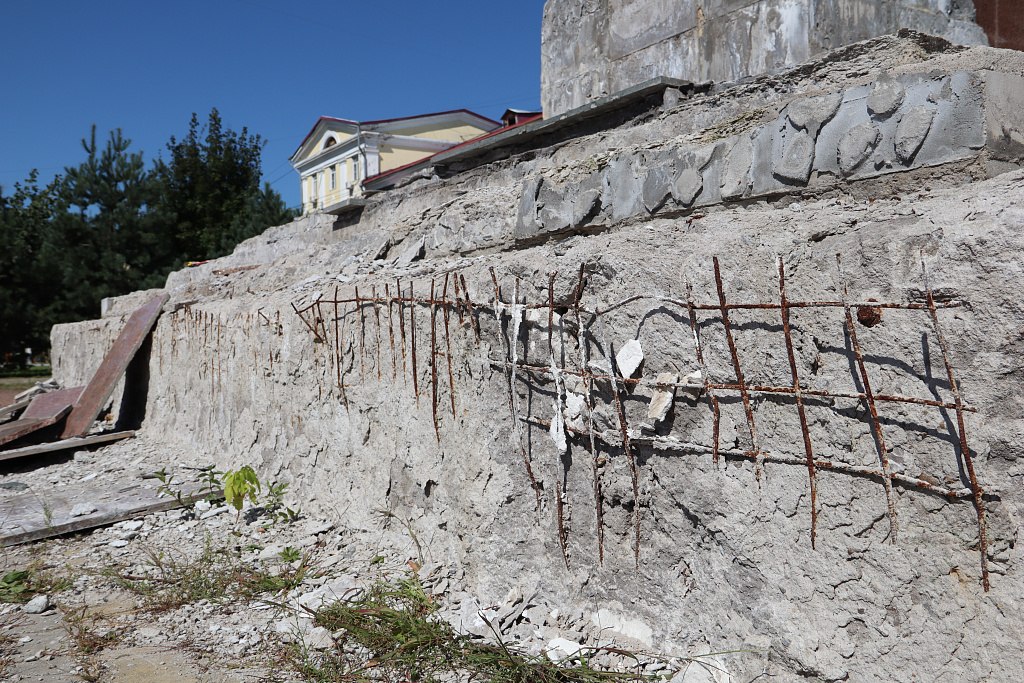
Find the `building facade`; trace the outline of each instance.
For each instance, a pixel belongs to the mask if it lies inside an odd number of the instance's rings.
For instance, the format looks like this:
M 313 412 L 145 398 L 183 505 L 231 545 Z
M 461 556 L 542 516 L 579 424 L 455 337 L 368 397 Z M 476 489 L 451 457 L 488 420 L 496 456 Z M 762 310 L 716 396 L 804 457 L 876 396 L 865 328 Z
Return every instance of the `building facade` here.
M 400 118 L 362 122 L 330 117 L 320 117 L 291 158 L 291 164 L 300 175 L 303 214 L 319 211 L 330 213 L 341 211 L 363 195 L 362 183 L 365 179 L 405 166 L 500 127 L 500 123 L 464 109 Z

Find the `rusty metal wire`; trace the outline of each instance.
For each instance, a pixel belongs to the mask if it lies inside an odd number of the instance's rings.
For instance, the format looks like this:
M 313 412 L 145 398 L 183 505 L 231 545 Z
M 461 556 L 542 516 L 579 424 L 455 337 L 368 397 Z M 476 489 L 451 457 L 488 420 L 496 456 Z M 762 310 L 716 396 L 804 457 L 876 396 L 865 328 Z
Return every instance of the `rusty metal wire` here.
M 630 473 L 633 501 L 632 529 L 634 562 L 639 569 L 642 533 L 639 447 L 666 454 L 710 455 L 717 468 L 721 457 L 751 461 L 759 482 L 766 464 L 805 467 L 808 474 L 811 548 L 817 548 L 819 473 L 829 472 L 881 481 L 890 525 L 889 541 L 896 543 L 899 529 L 894 485 L 973 503 L 977 516 L 983 588 L 989 591 L 985 491 L 979 481 L 966 430 L 965 415 L 977 411 L 963 400 L 939 318 L 939 310 L 962 306 L 958 301 L 936 301 L 922 261 L 921 301 L 851 301 L 838 254 L 839 299 L 793 301 L 788 296 L 785 263 L 778 258 L 778 300 L 765 302 L 729 301 L 718 258 L 713 259 L 713 302 L 696 302 L 691 284 L 686 281 L 686 300 L 649 293 L 630 296 L 612 303 L 583 307 L 588 283 L 585 264 L 581 264 L 566 302 L 556 303 L 556 273 L 549 273 L 544 300 L 530 303 L 522 296 L 520 279 L 515 279 L 511 301 L 505 301 L 496 271 L 489 271 L 493 294 L 492 301 L 474 301 L 464 273 L 446 272 L 442 285 L 431 279 L 430 296 L 416 297 L 413 280 L 371 287 L 369 298 L 357 291 L 341 296 L 337 287 L 330 301 L 321 296 L 301 308 L 293 304 L 293 310 L 318 344 L 330 342 L 338 391 L 346 406 L 345 358 L 360 355 L 361 381 L 367 381 L 364 366 L 366 352 L 365 307 L 372 306 L 375 327 L 373 356 L 379 380 L 383 331 L 379 307 L 386 306 L 393 380 L 400 366 L 404 382 L 410 372 L 417 405 L 421 391 L 418 368 L 416 308 L 430 313 L 430 383 L 432 420 L 437 441 L 441 443 L 438 356 L 445 356 L 452 421 L 456 420 L 457 370 L 453 360 L 451 313 L 459 317 L 457 329 L 481 342 L 481 316 L 493 316 L 503 358 L 488 358 L 492 366 L 503 369 L 510 415 L 513 448 L 518 449 L 540 512 L 543 486 L 534 467 L 531 442 L 523 432 L 523 424 L 551 431 L 553 421 L 522 412 L 517 381 L 548 380 L 555 386 L 555 427 L 586 446 L 590 459 L 598 562 L 605 560 L 602 470 L 606 455 L 619 452 L 626 458 Z M 941 352 L 952 399 L 875 392 L 853 315 L 870 306 L 872 311 L 891 310 L 919 311 L 926 314 Z M 622 376 L 604 327 L 609 313 L 643 305 L 672 306 L 681 310 L 701 375 L 699 386 L 687 381 L 668 382 Z M 880 407 L 904 404 L 955 412 L 958 450 L 970 486 L 959 489 L 938 485 L 938 479 L 925 474 L 915 477 L 891 469 Z M 841 323 L 859 390 L 811 388 L 802 382 L 790 312 L 794 310 L 842 311 Z M 693 443 L 668 435 L 653 435 L 630 426 L 623 396 L 640 387 L 660 390 L 699 387 L 699 401 L 711 407 L 711 443 Z M 867 421 L 877 452 L 877 466 L 854 465 L 821 457 L 815 450 L 806 409 L 811 404 L 833 409 L 837 400 L 859 402 L 867 408 Z M 731 312 L 748 310 L 778 311 L 790 384 L 754 383 L 745 375 Z M 802 452 L 780 452 L 761 447 L 754 407 L 765 400 L 794 405 L 799 421 Z M 739 398 L 746 420 L 749 448 L 721 444 L 722 400 Z M 733 377 L 713 378 L 703 334 L 716 325 L 722 330 Z M 563 419 L 565 377 L 577 378 L 583 388 L 582 426 L 574 426 Z M 558 544 L 568 567 L 567 486 L 558 478 L 554 486 Z M 520 332 L 530 326 L 545 328 L 547 359 L 538 362 L 519 354 Z M 594 421 L 601 386 L 608 388 L 617 430 L 597 430 Z M 359 329 L 352 340 L 346 336 L 346 319 L 358 315 Z M 443 325 L 443 346 L 437 336 L 438 314 Z M 398 341 L 394 332 L 393 311 L 397 307 Z M 556 323 L 556 308 L 569 316 Z M 333 320 L 324 320 L 323 307 L 333 313 Z M 590 348 L 598 348 L 598 355 L 591 359 Z M 713 314 L 702 322 L 701 313 Z

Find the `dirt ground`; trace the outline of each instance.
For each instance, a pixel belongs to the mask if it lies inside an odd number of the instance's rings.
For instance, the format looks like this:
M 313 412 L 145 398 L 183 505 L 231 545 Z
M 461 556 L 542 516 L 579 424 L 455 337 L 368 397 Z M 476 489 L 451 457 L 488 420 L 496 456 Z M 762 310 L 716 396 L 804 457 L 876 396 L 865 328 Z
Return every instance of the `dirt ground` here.
M 5 378 L 0 378 L 0 407 L 10 405 L 17 394 L 32 386 L 36 382 L 46 378 L 32 377 L 7 377 Z

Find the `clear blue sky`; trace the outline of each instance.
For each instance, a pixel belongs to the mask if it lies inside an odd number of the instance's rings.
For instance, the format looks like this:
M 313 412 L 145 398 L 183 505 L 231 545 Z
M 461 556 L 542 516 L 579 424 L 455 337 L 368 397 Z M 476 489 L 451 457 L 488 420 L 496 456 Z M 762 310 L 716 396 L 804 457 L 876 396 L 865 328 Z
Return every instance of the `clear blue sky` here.
M 170 135 L 184 136 L 192 111 L 204 118 L 212 107 L 218 108 L 227 125 L 236 130 L 244 126 L 268 140 L 263 152 L 263 173 L 291 206 L 299 204 L 299 183 L 287 160 L 319 115 L 368 120 L 465 107 L 495 119 L 508 107 L 539 109 L 540 31 L 543 0 L 488 2 L 464 0 L 366 2 L 251 0 L 178 0 L 169 3 L 144 0 L 59 0 L 36 2 L 4 1 L 0 18 L 0 63 L 3 67 L 0 103 L 0 186 L 8 189 L 37 167 L 42 183 L 85 157 L 80 144 L 94 122 L 101 141 L 109 130 L 120 128 L 149 161 L 162 152 Z

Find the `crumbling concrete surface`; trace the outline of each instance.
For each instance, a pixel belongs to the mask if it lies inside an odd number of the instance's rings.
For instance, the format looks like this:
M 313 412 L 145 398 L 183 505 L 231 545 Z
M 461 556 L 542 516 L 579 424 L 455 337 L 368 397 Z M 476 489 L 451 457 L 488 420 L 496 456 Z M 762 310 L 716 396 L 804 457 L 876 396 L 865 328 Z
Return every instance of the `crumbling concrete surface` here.
M 423 180 L 371 201 L 358 225 L 337 229 L 308 221 L 273 229 L 220 261 L 169 277 L 170 301 L 152 336 L 144 438 L 185 454 L 182 464 L 255 465 L 265 477 L 291 481 L 305 508 L 337 516 L 351 527 L 373 529 L 383 508 L 408 521 L 432 559 L 460 565 L 480 599 L 499 601 L 513 586 L 542 592 L 548 603 L 586 611 L 642 647 L 681 654 L 716 652 L 731 680 L 1017 680 L 1024 625 L 1020 547 L 1024 436 L 1022 300 L 1024 55 L 987 48 L 960 49 L 910 35 L 861 43 L 782 74 L 700 95 L 620 126 L 443 179 Z M 53 352 L 71 384 L 100 359 L 80 352 L 104 326 L 82 323 L 54 328 Z M 718 305 L 780 302 L 780 256 L 788 301 L 823 304 L 787 310 Z M 805 421 L 793 395 L 762 390 L 793 385 L 800 378 Z M 805 433 L 813 449 L 814 474 L 805 463 Z
M 630 87 L 658 75 L 694 81 L 728 81 L 779 70 L 801 62 L 836 47 L 908 28 L 943 37 L 957 44 L 988 45 L 984 31 L 974 23 L 974 7 L 971 1 L 925 0 L 771 0 L 756 2 L 707 2 L 692 0 L 548 0 L 545 4 L 542 41 L 542 104 L 546 116 L 553 116 Z

